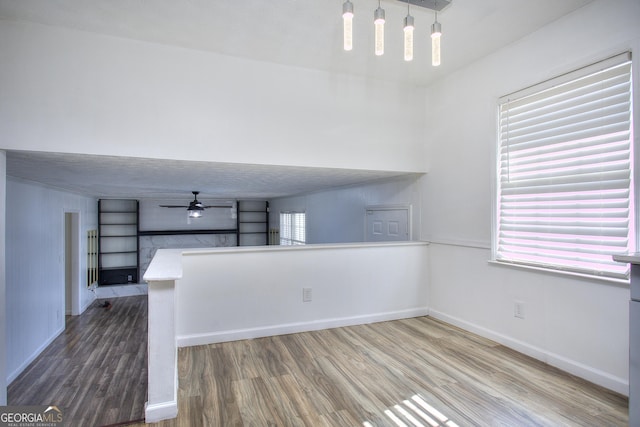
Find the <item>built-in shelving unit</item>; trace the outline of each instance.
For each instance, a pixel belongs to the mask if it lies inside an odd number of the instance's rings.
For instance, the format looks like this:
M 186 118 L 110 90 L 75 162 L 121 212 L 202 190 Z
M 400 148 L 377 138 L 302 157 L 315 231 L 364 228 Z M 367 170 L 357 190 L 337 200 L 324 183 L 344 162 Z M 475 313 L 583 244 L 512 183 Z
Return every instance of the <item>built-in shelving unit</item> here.
M 139 205 L 137 200 L 119 199 L 102 199 L 98 201 L 99 223 L 99 254 L 98 258 L 99 280 L 99 285 L 107 285 L 133 283 L 137 283 L 139 279 L 138 235 Z
M 237 238 L 238 246 L 260 246 L 269 244 L 268 236 L 269 228 L 269 205 L 268 201 L 237 201 Z

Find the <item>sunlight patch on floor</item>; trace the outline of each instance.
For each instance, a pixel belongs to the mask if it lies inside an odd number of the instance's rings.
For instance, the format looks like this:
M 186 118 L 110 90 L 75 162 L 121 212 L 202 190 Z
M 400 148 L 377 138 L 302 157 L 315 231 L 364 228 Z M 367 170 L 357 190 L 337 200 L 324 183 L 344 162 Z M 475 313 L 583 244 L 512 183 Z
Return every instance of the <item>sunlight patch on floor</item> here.
M 409 399 L 403 401 L 402 404 L 397 404 L 390 408 L 385 410 L 384 413 L 393 423 L 399 427 L 439 427 L 443 426 L 450 427 L 458 427 L 458 425 L 441 412 L 432 406 L 420 395 L 416 394 Z M 370 421 L 364 421 L 362 427 L 375 427 Z

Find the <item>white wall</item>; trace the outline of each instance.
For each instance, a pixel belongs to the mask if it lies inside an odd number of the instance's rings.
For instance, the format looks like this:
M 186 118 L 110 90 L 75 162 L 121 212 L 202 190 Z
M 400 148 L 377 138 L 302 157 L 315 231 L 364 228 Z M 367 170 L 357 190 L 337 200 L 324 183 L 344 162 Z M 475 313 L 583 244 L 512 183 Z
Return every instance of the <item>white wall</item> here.
M 9 383 L 65 328 L 65 275 L 64 260 L 65 242 L 64 237 L 65 211 L 80 212 L 80 270 L 84 273 L 87 268 L 87 230 L 97 228 L 97 200 L 16 180 L 9 177 L 7 181 L 7 202 L 6 223 L 6 321 L 7 375 Z M 94 300 L 94 294 L 87 287 L 87 274 L 81 274 L 77 296 L 81 312 Z
M 279 213 L 289 211 L 306 212 L 306 221 L 307 243 L 332 243 L 363 242 L 365 227 L 365 207 L 372 205 L 407 205 L 412 207 L 412 240 L 418 240 L 420 235 L 420 224 L 421 194 L 420 189 L 421 175 L 397 178 L 359 186 L 352 186 L 292 197 L 274 199 L 270 201 L 270 228 L 279 228 Z
M 428 307 L 426 283 L 428 247 L 425 243 L 407 242 L 383 244 L 312 245 L 292 247 L 281 246 L 229 248 L 214 250 L 187 250 L 182 257 L 182 278 L 176 282 L 177 339 L 180 347 L 238 339 L 242 339 L 425 315 Z M 312 288 L 312 301 L 303 302 L 303 288 Z
M 425 166 L 422 133 L 425 102 L 422 90 L 406 85 L 248 60 L 234 57 L 34 24 L 0 20 L 0 81 L 3 98 L 12 101 L 0 103 L 0 127 L 3 131 L 2 148 L 208 161 L 422 172 Z
M 636 0 L 618 0 L 594 2 L 482 60 L 440 81 L 426 90 L 431 109 L 427 116 L 427 136 L 430 164 L 423 195 L 423 238 L 441 243 L 430 246 L 430 308 L 433 314 L 488 336 L 620 392 L 627 393 L 628 365 L 628 287 L 489 264 L 491 231 L 492 172 L 494 167 L 497 99 L 501 96 L 622 51 L 635 48 L 634 76 L 638 82 L 640 35 L 640 3 Z M 515 299 L 525 303 L 525 319 L 516 319 L 513 314 Z M 635 105 L 640 104 L 636 83 Z

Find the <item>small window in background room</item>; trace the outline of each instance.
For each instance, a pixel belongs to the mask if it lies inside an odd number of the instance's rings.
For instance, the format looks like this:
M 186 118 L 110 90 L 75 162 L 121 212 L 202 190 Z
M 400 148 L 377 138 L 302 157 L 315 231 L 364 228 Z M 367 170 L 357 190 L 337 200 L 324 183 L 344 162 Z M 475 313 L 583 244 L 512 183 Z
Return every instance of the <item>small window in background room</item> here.
M 497 182 L 493 255 L 495 261 L 618 279 L 628 279 L 628 265 L 613 262 L 611 255 L 635 251 L 635 239 L 633 185 L 633 151 L 631 61 L 630 53 L 625 53 L 502 98 L 499 102 L 499 128 L 497 162 Z
M 306 216 L 304 212 L 282 212 L 280 215 L 280 245 L 303 245 L 306 243 L 305 216 Z

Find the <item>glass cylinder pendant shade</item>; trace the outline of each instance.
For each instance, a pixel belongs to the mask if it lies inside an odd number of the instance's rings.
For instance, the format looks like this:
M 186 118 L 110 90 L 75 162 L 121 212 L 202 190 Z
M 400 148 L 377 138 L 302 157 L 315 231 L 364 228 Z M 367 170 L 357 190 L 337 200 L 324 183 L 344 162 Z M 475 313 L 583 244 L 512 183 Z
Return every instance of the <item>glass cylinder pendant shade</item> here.
M 351 51 L 353 48 L 353 15 L 353 4 L 350 0 L 346 0 L 343 5 L 343 35 L 344 51 Z
M 414 30 L 414 19 L 411 15 L 407 15 L 404 19 L 404 61 L 413 61 Z
M 432 26 L 431 36 L 432 42 L 432 66 L 439 66 L 441 63 L 441 48 L 440 44 L 441 32 L 441 24 L 436 21 Z
M 379 56 L 384 54 L 384 32 L 385 16 L 385 12 L 382 8 L 378 7 L 375 11 L 374 15 L 375 37 L 375 42 L 374 47 L 375 51 L 375 55 Z
M 198 218 L 202 217 L 203 210 L 202 208 L 198 209 L 193 209 L 189 208 L 188 211 L 188 218 Z

